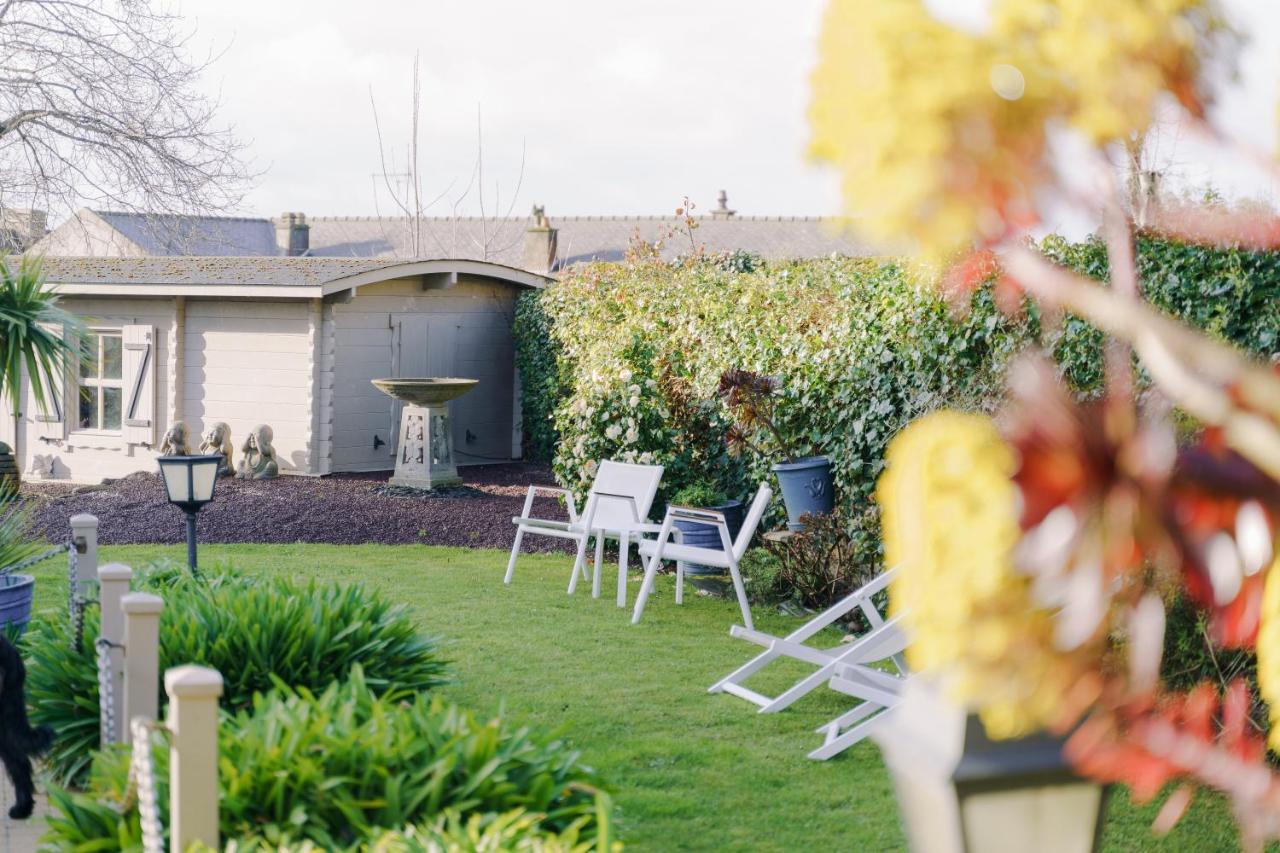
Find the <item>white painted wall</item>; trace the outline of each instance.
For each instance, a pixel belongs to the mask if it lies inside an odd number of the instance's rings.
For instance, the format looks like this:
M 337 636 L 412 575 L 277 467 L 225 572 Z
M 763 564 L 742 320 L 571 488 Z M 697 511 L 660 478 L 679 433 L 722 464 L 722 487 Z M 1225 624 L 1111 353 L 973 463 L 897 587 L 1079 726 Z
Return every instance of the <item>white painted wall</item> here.
M 386 470 L 393 467 L 393 402 L 370 384 L 371 379 L 396 375 L 396 318 L 405 315 L 427 316 L 428 353 L 405 353 L 434 375 L 450 375 L 480 379 L 479 386 L 453 403 L 452 418 L 456 456 L 460 465 L 511 459 L 513 375 L 514 350 L 511 329 L 516 287 L 462 277 L 454 287 L 426 289 L 415 279 L 396 280 L 358 288 L 350 302 L 333 304 L 332 471 Z M 374 449 L 374 436 L 386 443 Z
M 155 470 L 156 450 L 127 442 L 123 435 L 97 435 L 78 432 L 74 427 L 74 415 L 77 410 L 74 384 L 69 382 L 62 396 L 63 408 L 67 415 L 57 432 L 62 439 L 49 442 L 39 440 L 33 412 L 24 409 L 19 440 L 22 471 L 29 472 L 35 466 L 44 469 L 51 463 L 55 477 L 77 481 L 96 482 L 106 478 L 122 477 L 139 470 Z M 135 324 L 155 326 L 154 401 L 154 446 L 168 427 L 166 416 L 170 387 L 172 353 L 168 345 L 174 314 L 174 300 L 170 298 L 151 299 L 137 298 L 110 299 L 78 297 L 63 297 L 61 306 L 83 317 L 90 327 L 116 328 Z
M 183 366 L 184 416 L 187 426 L 198 434 L 220 420 L 229 424 L 237 454 L 248 433 L 259 424 L 270 424 L 282 473 L 313 473 L 311 458 L 313 357 L 310 301 L 218 300 L 189 298 L 186 302 L 185 357 Z

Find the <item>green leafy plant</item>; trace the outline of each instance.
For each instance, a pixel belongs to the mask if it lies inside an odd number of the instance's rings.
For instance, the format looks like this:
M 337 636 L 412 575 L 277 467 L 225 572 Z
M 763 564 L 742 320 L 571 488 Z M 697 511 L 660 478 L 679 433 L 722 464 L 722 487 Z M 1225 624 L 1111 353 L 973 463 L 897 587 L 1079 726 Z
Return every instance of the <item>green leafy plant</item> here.
M 385 832 L 394 830 L 406 844 L 415 838 L 466 838 L 470 832 L 530 838 L 538 833 L 564 833 L 565 850 L 596 840 L 607 828 L 607 801 L 597 788 L 595 776 L 567 745 L 497 719 L 482 719 L 440 699 L 396 690 L 378 693 L 356 664 L 345 682 L 334 682 L 321 693 L 279 685 L 223 719 L 219 729 L 220 800 L 219 817 L 223 838 L 236 839 L 243 849 L 267 849 L 311 843 L 325 850 L 342 850 L 372 843 L 396 844 Z M 120 813 L 115 810 L 127 786 L 127 763 L 121 749 L 102 753 L 85 794 L 57 792 L 50 798 L 56 809 L 46 841 L 59 849 L 128 850 L 140 835 L 136 805 Z M 167 825 L 166 749 L 156 748 L 161 820 Z M 525 817 L 513 820 L 491 817 L 522 809 Z
M 15 490 L 9 483 L 0 483 L 0 571 L 35 555 L 44 548 L 43 544 L 30 538 L 30 509 L 21 503 Z
M 32 394 L 40 408 L 47 409 L 51 391 L 56 387 L 51 378 L 63 375 L 70 361 L 78 355 L 77 345 L 83 325 L 80 319 L 58 307 L 56 291 L 45 288 L 45 280 L 38 261 L 24 256 L 15 267 L 0 258 L 0 390 L 7 391 L 16 413 L 21 395 L 14 392 L 21 387 L 24 371 Z
M 720 505 L 729 501 L 726 493 L 715 485 L 707 483 L 694 483 L 677 490 L 671 495 L 671 503 L 676 505 L 699 508 L 706 508 Z
M 161 593 L 166 603 L 161 619 L 160 670 L 190 662 L 215 668 L 224 676 L 223 707 L 232 710 L 248 707 L 254 694 L 279 683 L 318 691 L 345 677 L 356 664 L 362 665 L 366 682 L 377 691 L 426 691 L 444 682 L 447 671 L 435 639 L 420 635 L 405 609 L 360 585 L 301 583 L 281 578 L 258 579 L 230 573 L 207 573 L 198 578 L 163 567 L 135 578 L 134 589 Z M 34 722 L 53 726 L 58 736 L 46 760 L 56 779 L 65 784 L 82 780 L 98 742 L 98 685 L 93 644 L 98 632 L 97 616 L 88 613 L 84 641 L 78 649 L 65 618 L 59 614 L 35 620 L 26 643 L 28 666 L 27 692 Z
M 745 589 L 751 601 L 757 604 L 771 604 L 787 597 L 787 592 L 783 590 L 779 578 L 782 568 L 781 561 L 776 554 L 763 547 L 756 547 L 746 551 L 739 563 L 739 571 L 742 576 Z

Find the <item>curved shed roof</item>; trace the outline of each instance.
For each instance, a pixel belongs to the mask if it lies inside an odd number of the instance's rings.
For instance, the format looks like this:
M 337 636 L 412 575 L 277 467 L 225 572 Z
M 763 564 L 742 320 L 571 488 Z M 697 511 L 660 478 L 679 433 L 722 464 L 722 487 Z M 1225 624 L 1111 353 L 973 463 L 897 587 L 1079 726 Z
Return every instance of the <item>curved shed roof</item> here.
M 535 273 L 496 263 L 465 259 L 390 260 L 385 258 L 364 258 L 164 256 L 123 258 L 85 257 L 47 257 L 41 262 L 48 282 L 67 295 L 173 296 L 177 295 L 282 298 L 316 298 L 369 284 L 400 278 L 435 276 L 456 281 L 458 276 L 476 277 L 531 288 L 541 287 L 551 279 Z

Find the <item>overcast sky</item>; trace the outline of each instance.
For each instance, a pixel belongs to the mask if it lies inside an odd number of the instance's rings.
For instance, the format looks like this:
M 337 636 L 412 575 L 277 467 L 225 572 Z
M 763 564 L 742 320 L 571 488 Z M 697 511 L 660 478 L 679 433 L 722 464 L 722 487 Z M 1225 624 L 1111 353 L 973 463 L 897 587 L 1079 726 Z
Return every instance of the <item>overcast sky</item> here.
M 522 145 L 526 164 L 514 211 L 524 215 L 533 203 L 545 204 L 550 216 L 573 214 L 668 214 L 687 193 L 705 210 L 723 187 L 733 207 L 746 214 L 831 214 L 840 208 L 835 179 L 805 160 L 807 79 L 813 64 L 823 0 L 649 0 L 641 5 L 582 0 L 472 0 L 466 3 L 401 0 L 187 0 L 184 9 L 198 27 L 197 41 L 223 50 L 207 81 L 221 94 L 223 115 L 249 143 L 253 162 L 263 173 L 243 212 L 265 215 L 296 209 L 311 215 L 390 213 L 393 205 L 384 188 L 375 193 L 380 164 L 369 91 L 377 99 L 385 143 L 402 157 L 408 142 L 413 54 L 420 51 L 422 84 L 421 161 L 428 198 L 454 187 L 430 212 L 447 215 L 474 171 L 477 111 L 482 115 L 486 213 L 506 212 L 519 177 Z M 1223 100 L 1223 119 L 1252 143 L 1270 150 L 1275 142 L 1277 79 L 1280 75 L 1280 4 L 1272 0 L 1229 0 L 1230 9 L 1254 40 L 1241 58 L 1243 87 Z M 1216 158 L 1212 169 L 1201 164 L 1205 154 L 1190 142 L 1172 136 L 1161 140 L 1161 154 L 1182 180 L 1273 200 L 1276 188 L 1231 158 Z M 474 189 L 458 212 L 479 212 Z M 982 0 L 929 0 L 958 6 Z

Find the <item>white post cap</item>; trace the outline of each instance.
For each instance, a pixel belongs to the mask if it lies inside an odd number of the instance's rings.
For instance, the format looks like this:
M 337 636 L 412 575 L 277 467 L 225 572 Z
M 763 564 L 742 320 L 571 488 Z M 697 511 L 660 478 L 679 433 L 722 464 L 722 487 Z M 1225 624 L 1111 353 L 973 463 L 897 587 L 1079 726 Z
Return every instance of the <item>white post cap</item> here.
M 219 672 L 211 668 L 188 664 L 172 668 L 166 671 L 164 679 L 166 693 L 172 697 L 192 698 L 209 697 L 220 697 L 223 692 L 223 679 Z
M 98 568 L 98 575 L 100 580 L 113 581 L 131 581 L 133 577 L 133 570 L 127 565 L 120 563 L 109 563 Z
M 70 517 L 70 525 L 73 527 L 89 527 L 96 528 L 100 525 L 96 516 L 86 513 L 80 513 Z
M 121 607 L 125 613 L 134 614 L 158 614 L 163 610 L 164 600 L 160 597 L 152 594 L 141 592 L 132 592 L 121 597 Z

